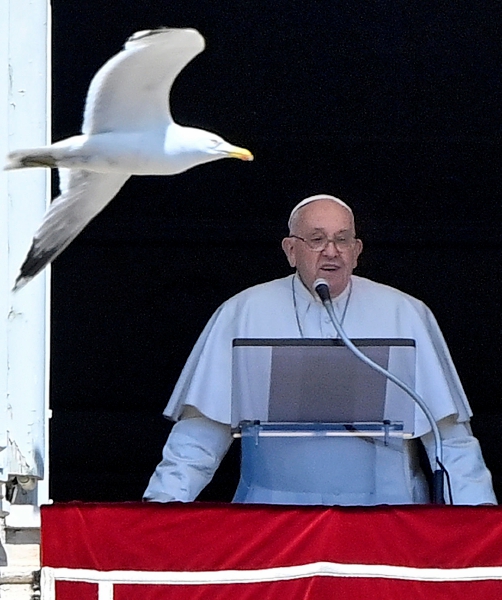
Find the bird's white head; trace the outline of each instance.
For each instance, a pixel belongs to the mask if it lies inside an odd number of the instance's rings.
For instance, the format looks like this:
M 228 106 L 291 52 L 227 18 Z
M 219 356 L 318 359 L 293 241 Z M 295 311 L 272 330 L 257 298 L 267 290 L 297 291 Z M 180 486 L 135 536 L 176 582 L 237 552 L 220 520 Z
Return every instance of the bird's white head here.
M 225 158 L 235 158 L 246 161 L 251 161 L 255 158 L 249 150 L 230 144 L 216 134 L 200 129 L 188 127 L 183 127 L 178 125 L 173 129 L 172 125 L 169 129 L 165 141 L 165 153 L 171 155 L 180 157 L 191 163 L 185 168 Z

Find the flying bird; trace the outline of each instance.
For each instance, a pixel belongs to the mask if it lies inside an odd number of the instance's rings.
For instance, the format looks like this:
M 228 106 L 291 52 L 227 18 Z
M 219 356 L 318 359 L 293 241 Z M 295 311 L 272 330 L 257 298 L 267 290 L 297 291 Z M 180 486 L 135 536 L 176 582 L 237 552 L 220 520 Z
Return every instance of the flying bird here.
M 19 289 L 56 258 L 87 225 L 113 198 L 131 175 L 171 175 L 183 172 L 197 165 L 228 157 L 249 161 L 254 159 L 249 150 L 232 145 L 213 133 L 199 129 L 181 126 L 174 122 L 170 114 L 169 93 L 174 80 L 184 67 L 205 48 L 204 38 L 194 29 L 162 29 L 136 32 L 126 42 L 123 49 L 104 64 L 93 77 L 87 94 L 81 135 L 74 136 L 45 147 L 15 151 L 9 154 L 6 170 L 36 167 L 59 168 L 60 194 L 51 204 L 34 236 L 30 249 L 17 277 L 14 289 Z

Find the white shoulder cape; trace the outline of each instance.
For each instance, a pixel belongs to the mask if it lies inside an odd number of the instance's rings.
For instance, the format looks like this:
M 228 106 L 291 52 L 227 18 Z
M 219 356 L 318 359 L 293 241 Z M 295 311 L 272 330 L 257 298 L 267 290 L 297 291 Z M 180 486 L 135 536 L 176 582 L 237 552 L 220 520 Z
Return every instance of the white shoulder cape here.
M 305 337 L 336 337 L 336 333 L 329 322 L 323 305 L 315 299 L 294 275 L 249 288 L 238 294 L 220 306 L 207 324 L 192 351 L 163 414 L 170 419 L 178 419 L 185 405 L 193 406 L 210 419 L 227 424 L 231 422 L 232 341 L 236 338 L 301 338 L 298 321 Z M 344 328 L 349 338 L 410 338 L 416 341 L 416 365 L 415 390 L 425 401 L 437 421 L 454 414 L 459 422 L 468 421 L 472 413 L 443 336 L 431 311 L 420 301 L 393 288 L 353 275 L 351 284 L 333 305 L 340 316 L 345 312 Z M 419 437 L 430 431 L 430 424 L 418 408 L 415 425 L 415 436 Z M 296 307 L 292 296 L 295 289 Z

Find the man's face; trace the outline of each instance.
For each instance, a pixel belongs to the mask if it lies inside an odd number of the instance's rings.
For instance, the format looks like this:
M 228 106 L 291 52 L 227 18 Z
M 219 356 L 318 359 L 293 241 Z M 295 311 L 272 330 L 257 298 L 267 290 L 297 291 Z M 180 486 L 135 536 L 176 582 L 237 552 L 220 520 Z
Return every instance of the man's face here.
M 317 278 L 323 278 L 328 282 L 332 298 L 341 294 L 348 284 L 352 273 L 357 264 L 357 260 L 362 250 L 362 241 L 355 238 L 355 230 L 352 214 L 345 208 L 332 200 L 318 200 L 306 205 L 298 211 L 294 219 L 291 234 L 312 242 L 326 236 L 331 240 L 335 238 L 350 240 L 349 242 L 336 245 L 330 241 L 323 251 L 315 251 L 304 241 L 295 237 L 286 237 L 281 243 L 290 265 L 296 268 L 299 275 L 305 285 L 313 292 L 313 284 Z

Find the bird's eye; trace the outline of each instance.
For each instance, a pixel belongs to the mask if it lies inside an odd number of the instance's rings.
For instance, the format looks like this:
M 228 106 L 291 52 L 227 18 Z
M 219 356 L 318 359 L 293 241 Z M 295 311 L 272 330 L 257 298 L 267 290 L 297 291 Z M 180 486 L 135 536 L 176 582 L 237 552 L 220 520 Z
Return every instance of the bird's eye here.
M 209 146 L 212 148 L 216 148 L 221 142 L 221 140 L 217 139 L 211 139 L 209 142 Z

